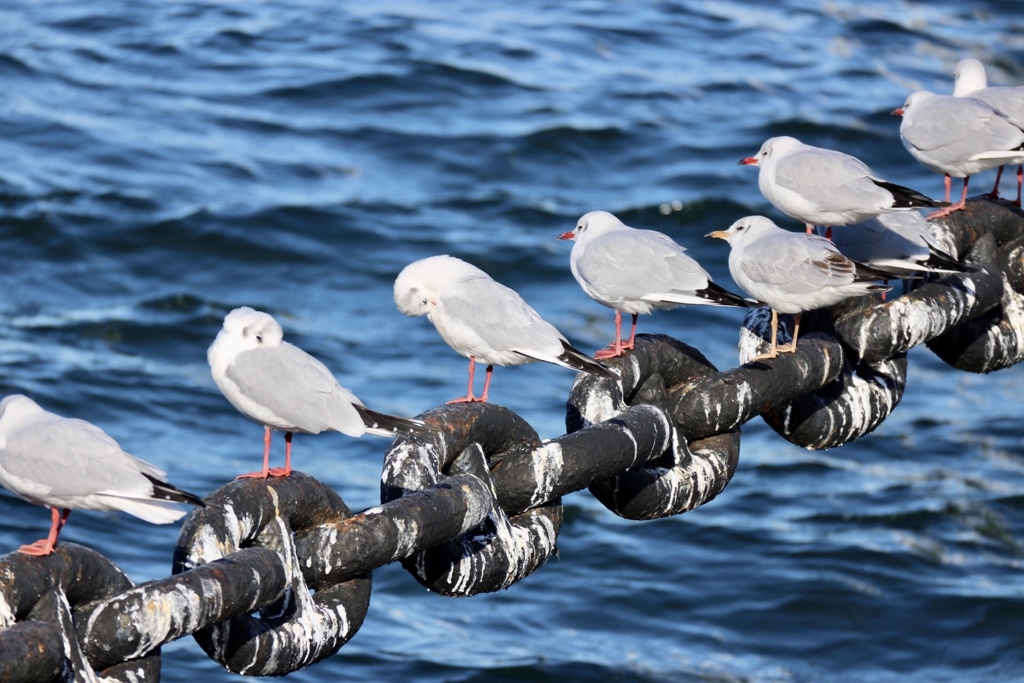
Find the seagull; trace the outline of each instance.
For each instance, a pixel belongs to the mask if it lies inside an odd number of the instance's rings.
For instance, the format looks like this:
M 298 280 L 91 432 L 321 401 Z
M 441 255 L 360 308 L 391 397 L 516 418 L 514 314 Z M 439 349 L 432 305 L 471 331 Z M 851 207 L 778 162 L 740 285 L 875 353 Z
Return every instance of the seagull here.
M 325 365 L 301 349 L 283 340 L 283 329 L 270 314 L 242 306 L 226 314 L 222 328 L 207 353 L 213 379 L 224 396 L 242 414 L 264 426 L 264 458 L 262 471 L 244 474 L 237 478 L 262 478 L 291 475 L 291 443 L 293 433 L 315 434 L 331 430 L 355 437 L 368 433 L 388 437 L 397 435 L 413 437 L 431 430 L 423 421 L 382 414 L 366 408 L 361 401 L 341 385 Z M 285 468 L 269 468 L 271 434 L 273 429 L 285 432 Z
M 900 128 L 901 141 L 912 156 L 928 169 L 945 175 L 945 200 L 950 201 L 951 177 L 963 178 L 963 192 L 960 201 L 930 215 L 929 219 L 941 217 L 965 208 L 969 177 L 979 172 L 1003 165 L 1024 163 L 1024 130 L 1012 123 L 1006 116 L 980 100 L 970 97 L 944 96 L 921 90 L 910 94 L 902 107 L 893 110 L 892 115 L 903 116 Z
M 1024 129 L 1024 86 L 1012 87 L 987 87 L 987 78 L 984 65 L 978 59 L 966 58 L 957 63 L 955 70 L 954 97 L 970 97 L 981 100 L 1004 115 L 1015 126 Z M 1015 204 L 1021 207 L 1021 190 L 1024 183 L 1024 166 L 1017 166 L 1018 192 Z M 1004 168 L 1000 165 L 994 187 L 989 196 L 999 197 L 998 188 Z
M 513 290 L 495 281 L 482 270 L 460 259 L 447 255 L 438 255 L 411 263 L 402 270 L 394 284 L 394 300 L 399 311 L 408 316 L 427 316 L 445 342 L 458 353 L 469 358 L 469 380 L 467 394 L 448 403 L 487 402 L 493 365 L 510 366 L 542 361 L 585 372 L 604 378 L 616 378 L 611 370 L 573 347 L 555 327 L 546 321 Z M 482 397 L 474 396 L 474 374 L 477 360 L 487 365 Z
M 780 352 L 792 353 L 796 351 L 801 313 L 832 305 L 847 298 L 871 293 L 888 291 L 891 287 L 871 283 L 886 276 L 867 269 L 842 255 L 833 243 L 823 237 L 786 231 L 764 216 L 749 216 L 736 221 L 726 230 L 714 231 L 705 236 L 727 240 L 730 244 L 729 271 L 741 289 L 771 307 L 771 351 L 757 356 L 749 361 L 776 358 Z M 794 330 L 791 343 L 781 347 L 777 345 L 778 313 L 795 314 Z
M 781 136 L 766 140 L 756 155 L 739 160 L 739 165 L 755 165 L 759 167 L 758 185 L 762 193 L 774 207 L 788 216 L 805 223 L 807 233 L 812 233 L 814 226 L 842 226 L 863 221 L 888 212 L 907 211 L 944 205 L 916 191 L 878 178 L 864 162 L 848 154 L 805 144 L 793 137 Z
M 943 250 L 928 230 L 926 221 L 919 212 L 902 212 L 881 215 L 873 219 L 838 229 L 833 232 L 831 240 L 844 256 L 875 269 L 887 271 L 896 274 L 969 272 L 971 269 L 961 264 Z
M 596 358 L 617 357 L 634 346 L 638 315 L 651 313 L 654 309 L 671 309 L 687 304 L 746 307 L 759 305 L 715 285 L 708 274 L 694 259 L 687 255 L 685 249 L 663 233 L 636 229 L 626 225 L 614 215 L 605 211 L 591 211 L 580 218 L 574 230 L 560 234 L 558 240 L 575 240 L 570 257 L 571 271 L 583 290 L 597 302 L 615 310 L 615 340 L 608 348 L 595 354 Z M 622 313 L 632 313 L 632 328 L 628 342 L 621 339 Z
M 164 524 L 179 520 L 186 512 L 178 503 L 204 504 L 200 498 L 167 483 L 165 472 L 150 463 L 125 452 L 113 438 L 87 421 L 63 417 L 45 410 L 25 395 L 13 394 L 0 401 L 0 485 L 27 502 L 51 508 L 52 522 L 47 538 L 20 547 L 19 552 L 33 556 L 46 556 L 54 551 L 59 534 L 73 509 L 120 510 L 152 523 Z

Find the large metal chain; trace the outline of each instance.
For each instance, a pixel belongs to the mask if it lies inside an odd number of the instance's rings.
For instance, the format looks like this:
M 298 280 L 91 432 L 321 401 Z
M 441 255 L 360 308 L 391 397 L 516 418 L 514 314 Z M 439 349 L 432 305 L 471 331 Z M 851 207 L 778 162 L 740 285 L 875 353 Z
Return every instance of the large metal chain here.
M 399 560 L 421 584 L 442 595 L 465 596 L 505 588 L 537 571 L 555 551 L 562 518 L 561 496 L 586 488 L 609 509 L 628 519 L 649 519 L 683 513 L 711 500 L 727 486 L 739 463 L 740 425 L 759 415 L 785 439 L 807 448 L 834 448 L 873 431 L 899 403 L 906 383 L 907 350 L 923 343 L 956 369 L 988 373 L 1024 359 L 1024 214 L 1004 201 L 977 199 L 939 223 L 939 238 L 949 252 L 977 270 L 932 279 L 893 301 L 865 297 L 805 316 L 797 352 L 719 372 L 695 349 L 662 335 L 639 335 L 634 351 L 609 363 L 620 373 L 617 381 L 578 376 L 567 405 L 567 434 L 543 443 L 522 417 L 493 404 L 456 404 L 439 407 L 420 416 L 440 429 L 425 443 L 397 441 L 387 450 L 379 506 L 354 515 L 331 489 L 299 471 L 287 478 L 234 481 L 215 492 L 184 523 L 174 555 L 172 576 L 135 587 L 112 563 L 93 551 L 65 542 L 43 559 L 12 553 L 0 558 L 0 681 L 158 681 L 160 645 L 191 633 L 208 655 L 233 672 L 252 675 L 284 675 L 335 653 L 359 629 L 368 608 L 371 570 Z M 749 311 L 740 335 L 741 360 L 765 349 L 768 315 L 764 308 Z

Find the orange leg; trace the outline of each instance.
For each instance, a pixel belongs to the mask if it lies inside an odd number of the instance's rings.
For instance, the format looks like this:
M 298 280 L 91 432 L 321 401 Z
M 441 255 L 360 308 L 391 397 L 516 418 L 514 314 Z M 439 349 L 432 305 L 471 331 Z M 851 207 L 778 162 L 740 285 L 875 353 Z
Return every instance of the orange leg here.
M 927 216 L 927 220 L 932 220 L 949 215 L 964 208 L 966 203 L 968 188 L 969 177 L 965 177 L 963 183 L 963 187 L 961 200 L 957 203 L 939 210 Z M 951 191 L 951 177 L 947 174 L 945 177 L 945 201 L 949 202 Z
M 18 551 L 24 554 L 32 556 L 45 556 L 52 553 L 56 545 L 59 534 L 67 520 L 72 510 L 65 508 L 59 511 L 57 507 L 51 507 L 51 527 L 47 538 L 40 540 L 28 545 L 21 546 Z
M 1002 174 L 1003 174 L 1004 166 L 1000 166 L 997 173 L 997 177 L 992 191 L 982 196 L 994 198 L 999 198 L 999 187 Z
M 285 468 L 271 468 L 269 471 L 269 475 L 275 477 L 286 477 L 290 475 L 292 471 L 291 462 L 292 432 L 286 432 L 284 437 L 285 439 Z
M 792 341 L 788 344 L 777 348 L 776 353 L 795 353 L 797 346 L 797 342 L 801 317 L 801 313 L 796 313 L 794 320 L 794 329 L 792 337 Z
M 240 475 L 236 479 L 255 478 L 266 478 L 272 475 L 269 465 L 271 439 L 271 427 L 265 427 L 263 469 L 257 472 L 252 472 Z
M 487 402 L 488 398 L 489 384 L 490 384 L 493 370 L 493 365 L 488 365 L 485 371 L 485 382 L 482 395 L 478 402 Z
M 632 314 L 632 322 L 631 333 L 628 342 L 624 342 L 621 338 L 621 331 L 622 319 L 621 312 L 616 311 L 615 316 L 615 341 L 608 348 L 600 350 L 594 354 L 594 359 L 604 359 L 618 357 L 622 355 L 624 350 L 632 350 L 635 345 L 635 338 L 638 314 Z
M 474 396 L 473 390 L 474 386 L 475 368 L 476 363 L 475 357 L 471 356 L 469 360 L 469 368 L 468 372 L 469 376 L 467 392 L 466 396 L 454 399 L 446 403 L 459 403 L 486 402 L 493 366 L 491 365 L 487 366 L 484 390 L 482 397 L 478 398 Z

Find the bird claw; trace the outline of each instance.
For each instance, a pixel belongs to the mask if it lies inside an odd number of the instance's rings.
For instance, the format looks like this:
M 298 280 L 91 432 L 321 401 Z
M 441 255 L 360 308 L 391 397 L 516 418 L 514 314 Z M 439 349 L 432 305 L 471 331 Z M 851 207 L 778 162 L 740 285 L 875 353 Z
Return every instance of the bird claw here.
M 42 539 L 31 544 L 24 545 L 18 548 L 18 552 L 31 556 L 49 556 L 54 550 L 55 545 L 51 545 L 47 539 Z
M 957 211 L 965 209 L 965 204 L 958 203 L 938 210 L 935 212 L 926 216 L 926 220 L 930 221 L 947 216 Z
M 593 357 L 597 360 L 601 360 L 623 356 L 625 351 L 634 349 L 634 345 L 630 344 L 625 339 L 616 343 L 614 342 L 607 347 L 596 352 Z
M 472 396 L 466 396 L 446 401 L 447 404 L 467 403 L 482 402 L 486 402 L 486 398 L 480 397 L 480 398 Z
M 272 471 L 269 469 L 264 469 L 264 470 L 242 474 L 237 476 L 236 479 L 245 479 L 260 478 L 265 479 L 271 476 Z

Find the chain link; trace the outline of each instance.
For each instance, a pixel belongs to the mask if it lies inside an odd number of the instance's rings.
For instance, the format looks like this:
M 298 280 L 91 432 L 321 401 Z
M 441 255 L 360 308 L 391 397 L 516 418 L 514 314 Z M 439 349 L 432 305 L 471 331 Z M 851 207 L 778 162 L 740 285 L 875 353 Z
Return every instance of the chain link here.
M 382 474 L 381 505 L 354 515 L 330 488 L 299 471 L 286 478 L 235 481 L 212 493 L 184 523 L 174 555 L 172 576 L 135 587 L 113 563 L 95 552 L 63 541 L 50 557 L 0 556 L 0 681 L 157 681 L 160 645 L 191 633 L 208 655 L 231 671 L 252 675 L 284 675 L 333 654 L 359 630 L 369 605 L 371 570 L 398 560 L 421 584 L 442 595 L 465 596 L 505 588 L 533 573 L 554 554 L 562 519 L 561 496 L 586 488 L 609 509 L 628 519 L 648 519 L 683 513 L 711 500 L 727 485 L 738 466 L 741 424 L 759 415 L 784 438 L 806 448 L 834 448 L 873 431 L 899 403 L 906 383 L 907 350 L 923 343 L 951 366 L 971 372 L 989 372 L 1021 362 L 1024 350 L 1024 214 L 1005 201 L 974 198 L 965 209 L 938 221 L 936 236 L 946 249 L 977 270 L 931 279 L 891 302 L 867 297 L 803 316 L 801 343 L 795 353 L 718 372 L 697 350 L 663 335 L 639 335 L 633 352 L 608 362 L 621 374 L 618 382 L 580 375 L 568 399 L 565 436 L 543 442 L 522 418 L 494 404 L 447 404 L 421 416 L 440 430 L 424 444 L 398 440 L 388 449 Z M 767 310 L 752 309 L 744 322 L 740 342 L 741 361 L 766 349 Z

